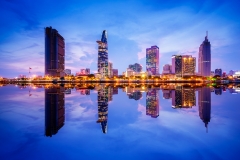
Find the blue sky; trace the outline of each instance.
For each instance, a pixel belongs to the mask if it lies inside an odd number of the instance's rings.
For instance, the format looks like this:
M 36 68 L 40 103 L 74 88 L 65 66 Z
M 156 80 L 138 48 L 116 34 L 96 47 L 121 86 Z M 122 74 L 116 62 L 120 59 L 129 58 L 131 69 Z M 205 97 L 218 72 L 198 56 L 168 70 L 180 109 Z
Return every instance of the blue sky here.
M 100 40 L 103 29 L 108 31 L 109 54 L 109 59 L 113 64 L 113 68 L 119 69 L 120 74 L 127 68 L 129 64 L 138 63 L 142 64 L 145 71 L 145 56 L 146 48 L 156 44 L 160 49 L 160 71 L 162 71 L 162 66 L 171 62 L 171 56 L 175 54 L 190 54 L 197 58 L 198 56 L 198 49 L 208 31 L 210 40 L 212 47 L 212 69 L 221 68 L 225 71 L 234 70 L 239 70 L 240 50 L 240 12 L 237 8 L 240 4 L 238 1 L 181 1 L 181 2 L 173 0 L 167 1 L 152 0 L 110 1 L 103 0 L 99 1 L 79 1 L 75 0 L 61 1 L 36 1 L 24 0 L 20 1 L 14 0 L 0 0 L 0 7 L 1 22 L 0 31 L 0 76 L 7 77 L 15 77 L 21 74 L 28 74 L 28 67 L 32 67 L 32 74 L 44 75 L 44 27 L 51 26 L 59 31 L 60 34 L 65 38 L 66 48 L 66 56 L 65 67 L 71 69 L 74 74 L 82 68 L 90 68 L 92 73 L 97 70 L 97 45 L 96 40 Z

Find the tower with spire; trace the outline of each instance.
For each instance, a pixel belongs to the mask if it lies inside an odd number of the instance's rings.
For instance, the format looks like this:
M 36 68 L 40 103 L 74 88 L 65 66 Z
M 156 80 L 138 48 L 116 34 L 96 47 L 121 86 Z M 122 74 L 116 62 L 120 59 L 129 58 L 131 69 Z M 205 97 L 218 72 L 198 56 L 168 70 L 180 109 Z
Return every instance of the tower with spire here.
M 107 32 L 105 29 L 102 34 L 102 37 L 100 41 L 99 40 L 97 41 L 98 45 L 98 73 L 100 73 L 103 78 L 107 77 L 108 75 L 108 49 L 107 36 Z
M 205 40 L 202 43 L 199 48 L 198 66 L 198 71 L 199 75 L 204 76 L 210 76 L 211 74 L 211 45 L 209 40 L 208 39 L 208 32 L 206 32 Z

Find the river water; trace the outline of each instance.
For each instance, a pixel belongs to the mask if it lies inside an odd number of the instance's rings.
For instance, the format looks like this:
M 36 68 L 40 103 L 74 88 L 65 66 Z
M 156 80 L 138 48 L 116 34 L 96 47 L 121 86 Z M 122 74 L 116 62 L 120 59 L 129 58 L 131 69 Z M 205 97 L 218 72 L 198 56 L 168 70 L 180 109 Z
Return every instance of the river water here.
M 201 86 L 190 84 L 174 84 L 150 85 L 138 84 L 140 85 L 118 85 L 100 84 L 96 85 L 88 84 L 71 86 L 55 84 L 57 85 L 8 85 L 0 87 L 0 159 L 23 159 L 27 160 L 40 159 L 114 159 L 124 160 L 132 159 L 136 160 L 149 159 L 239 159 L 240 137 L 240 94 L 239 86 Z

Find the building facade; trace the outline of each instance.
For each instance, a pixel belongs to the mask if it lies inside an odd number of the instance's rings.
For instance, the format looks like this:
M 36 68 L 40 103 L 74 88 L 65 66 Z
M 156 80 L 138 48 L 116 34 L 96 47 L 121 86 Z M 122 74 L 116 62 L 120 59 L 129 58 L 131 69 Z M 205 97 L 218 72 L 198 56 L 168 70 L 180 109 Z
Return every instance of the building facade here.
M 71 70 L 69 69 L 65 69 L 64 71 L 66 75 L 71 75 Z
M 107 32 L 105 29 L 102 34 L 102 37 L 100 41 L 97 41 L 98 45 L 98 73 L 100 73 L 103 78 L 108 76 L 109 72 L 108 71 L 108 49 L 107 36 Z
M 204 76 L 211 76 L 211 45 L 209 41 L 207 36 L 206 36 L 204 41 L 203 42 L 200 46 L 199 49 L 198 66 L 198 71 L 199 75 Z
M 171 74 L 172 72 L 172 65 L 166 64 L 163 66 L 163 70 L 162 74 Z
M 112 72 L 113 68 L 113 64 L 110 62 L 108 62 L 108 77 L 111 77 L 109 78 L 113 77 L 113 70 Z
M 151 46 L 151 48 L 147 48 L 146 51 L 146 71 L 151 75 L 158 75 L 159 73 L 159 46 L 158 48 L 155 44 L 155 46 Z
M 191 56 L 192 55 L 175 55 L 173 56 L 172 57 L 172 73 L 176 75 L 176 77 L 180 77 L 189 75 L 193 75 L 195 74 L 196 64 L 196 58 Z
M 136 63 L 132 65 L 130 63 L 129 68 L 131 69 L 135 72 L 141 72 L 142 70 L 142 65 L 141 65 L 137 63 Z
M 222 69 L 215 69 L 215 75 L 217 75 L 221 77 L 222 77 Z
M 52 28 L 53 27 L 46 27 L 45 30 L 45 75 L 56 77 L 64 77 L 65 73 L 64 71 L 65 67 L 65 45 L 64 38 L 59 34 L 57 30 Z
M 134 71 L 131 69 L 127 68 L 126 72 L 124 72 L 125 77 L 135 76 L 134 75 Z
M 118 74 L 118 69 L 112 69 L 112 73 L 114 77 L 115 75 L 117 78 Z
M 90 68 L 85 68 L 87 69 L 80 69 L 80 72 L 78 72 L 77 71 L 76 76 L 85 75 L 89 75 L 90 73 Z
M 176 77 L 182 77 L 182 56 L 180 55 L 176 55 L 172 56 L 172 73 L 175 74 Z
M 182 68 L 182 72 L 183 76 L 188 75 L 193 75 L 195 74 L 196 66 L 196 58 L 191 56 L 192 55 L 183 55 L 182 58 L 183 56 Z

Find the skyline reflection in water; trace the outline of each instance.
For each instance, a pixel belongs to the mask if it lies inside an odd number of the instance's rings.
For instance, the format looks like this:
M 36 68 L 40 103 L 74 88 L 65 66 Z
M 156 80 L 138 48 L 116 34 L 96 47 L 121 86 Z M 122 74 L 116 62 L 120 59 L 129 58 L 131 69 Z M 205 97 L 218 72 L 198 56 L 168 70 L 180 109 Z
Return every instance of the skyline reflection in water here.
M 119 159 L 126 157 L 139 157 L 136 159 L 144 159 L 149 156 L 156 160 L 159 154 L 173 159 L 177 158 L 182 159 L 194 157 L 198 159 L 210 157 L 223 158 L 227 155 L 234 158 L 237 153 L 233 147 L 239 146 L 238 142 L 225 137 L 230 133 L 233 139 L 239 138 L 239 127 L 233 128 L 233 122 L 239 124 L 238 119 L 239 113 L 227 108 L 226 104 L 236 108 L 239 104 L 236 95 L 239 99 L 239 86 L 201 86 L 189 84 L 182 85 L 178 84 L 148 85 L 139 84 L 123 85 L 101 84 L 102 85 L 86 84 L 73 86 L 66 84 L 60 85 L 30 85 L 32 86 L 18 85 L 14 86 L 9 85 L 0 87 L 1 98 L 0 119 L 2 132 L 0 138 L 8 144 L 9 148 L 7 147 L 0 152 L 0 156 L 4 158 L 10 157 L 15 158 L 9 153 L 16 152 L 16 149 L 28 147 L 30 144 L 21 142 L 22 138 L 17 139 L 16 131 L 20 130 L 20 135 L 26 135 L 24 139 L 31 139 L 27 134 L 36 134 L 40 141 L 30 140 L 31 141 L 43 150 L 45 149 L 38 143 L 43 142 L 47 145 L 52 145 L 58 148 L 57 144 L 46 139 L 59 139 L 72 135 L 69 141 L 63 140 L 62 144 L 73 147 L 75 151 L 79 149 L 74 144 L 76 144 L 74 137 L 79 139 L 76 133 L 84 135 L 81 140 L 88 139 L 88 143 L 94 144 L 96 154 L 102 152 L 111 156 L 119 147 L 125 145 L 129 147 L 137 143 L 139 146 L 130 154 L 126 149 L 120 149 L 124 155 L 119 156 Z M 222 138 L 221 143 L 231 148 L 226 155 L 222 156 L 221 149 L 217 150 L 212 146 L 218 146 L 220 142 L 215 141 L 216 137 Z M 190 157 L 180 154 L 180 151 L 173 151 L 170 146 L 175 144 L 185 146 L 183 149 L 189 151 Z M 90 154 L 91 147 L 84 143 L 81 148 L 85 146 L 86 157 L 94 159 L 97 158 Z M 4 130 L 7 123 L 9 128 L 17 130 L 9 135 L 12 135 L 12 140 L 8 140 L 4 138 L 12 130 Z M 201 137 L 213 145 L 204 144 L 194 136 Z M 19 129 L 19 126 L 30 126 L 30 129 Z M 102 145 L 109 150 L 103 151 L 99 145 Z M 68 155 L 72 152 L 65 150 L 63 155 Z M 179 157 L 174 157 L 170 152 L 176 153 Z M 152 150 L 144 150 L 144 145 Z M 190 138 L 192 143 L 184 141 Z M 206 146 L 210 151 L 203 151 Z M 156 139 L 151 139 L 152 136 L 159 137 Z M 195 148 L 194 145 L 199 145 L 200 148 Z M 137 154 L 143 150 L 147 152 Z M 182 137 L 182 139 L 177 138 L 176 135 Z M 107 155 L 107 160 L 112 158 Z M 101 134 L 109 136 L 102 137 Z M 168 138 L 169 142 L 163 140 Z M 163 151 L 158 150 L 159 146 Z M 44 137 L 42 131 L 44 127 Z M 229 133 L 225 133 L 227 128 Z M 45 150 L 43 156 L 47 154 Z M 150 154 L 153 150 L 155 154 Z M 137 135 L 133 136 L 136 131 Z M 108 148 L 112 145 L 112 149 Z

